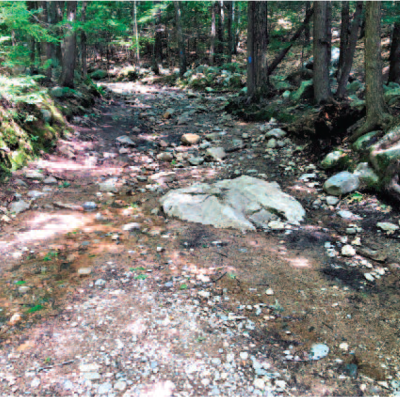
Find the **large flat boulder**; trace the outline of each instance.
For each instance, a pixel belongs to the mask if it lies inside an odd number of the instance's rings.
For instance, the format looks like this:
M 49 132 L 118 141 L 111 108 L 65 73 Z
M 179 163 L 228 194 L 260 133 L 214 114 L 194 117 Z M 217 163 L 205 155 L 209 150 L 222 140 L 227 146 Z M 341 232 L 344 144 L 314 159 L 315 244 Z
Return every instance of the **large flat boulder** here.
M 258 227 L 266 227 L 271 220 L 281 218 L 293 224 L 299 224 L 305 216 L 305 211 L 299 202 L 291 196 L 283 192 L 277 182 L 267 182 L 263 180 L 243 175 L 238 178 L 230 180 L 223 180 L 211 185 L 207 184 L 196 184 L 187 188 L 172 190 L 160 199 L 164 211 L 167 215 L 185 220 L 214 226 L 218 228 L 232 228 L 244 230 L 254 230 Z

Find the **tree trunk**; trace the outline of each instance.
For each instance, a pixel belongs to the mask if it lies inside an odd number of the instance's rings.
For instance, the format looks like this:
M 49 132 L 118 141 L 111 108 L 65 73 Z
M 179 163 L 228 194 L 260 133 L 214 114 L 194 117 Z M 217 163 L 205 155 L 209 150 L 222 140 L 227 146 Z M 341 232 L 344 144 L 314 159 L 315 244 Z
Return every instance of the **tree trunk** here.
M 55 63 L 55 47 L 53 42 L 48 42 L 46 49 L 46 56 L 47 60 L 51 62 L 46 71 L 46 76 L 48 80 L 52 80 L 52 70 Z M 49 1 L 47 4 L 47 21 L 49 25 L 49 33 L 53 34 L 54 29 L 54 25 L 56 21 L 56 3 Z
M 209 62 L 211 66 L 214 65 L 215 50 L 216 34 L 216 20 L 215 5 L 215 1 L 211 6 L 211 24 L 210 45 L 210 53 Z
M 133 15 L 134 29 L 134 33 L 136 40 L 136 53 L 135 51 L 136 56 L 136 60 L 135 65 L 139 65 L 140 67 L 140 61 L 139 42 L 138 30 L 137 15 L 137 10 L 136 1 L 133 1 Z
M 248 25 L 247 48 L 247 56 L 248 60 L 247 67 L 247 93 L 249 102 L 257 101 L 268 93 L 267 60 L 267 38 L 266 34 L 267 14 L 267 1 L 250 1 L 247 3 L 248 9 Z
M 86 80 L 87 72 L 87 50 L 86 41 L 87 39 L 86 34 L 84 28 L 82 28 L 81 31 L 80 35 L 81 43 L 81 54 L 82 74 L 82 78 Z M 86 15 L 87 1 L 83 1 L 82 6 L 81 23 L 85 23 L 86 19 Z
M 350 4 L 347 0 L 342 2 L 341 19 L 341 23 L 340 46 L 340 55 L 338 67 L 338 78 L 341 74 L 344 61 L 345 53 L 348 48 L 349 39 L 350 23 Z
M 340 57 L 342 57 L 342 50 L 343 52 L 343 62 L 341 70 L 341 74 L 337 77 L 339 77 L 337 94 L 336 94 L 339 99 L 343 98 L 346 91 L 347 82 L 350 75 L 354 57 L 357 42 L 358 32 L 360 25 L 362 13 L 363 5 L 363 1 L 358 1 L 356 6 L 356 10 L 353 19 L 350 35 L 347 40 L 347 47 L 341 49 Z
M 310 43 L 310 26 L 309 21 L 305 24 L 304 31 L 304 36 L 305 44 L 307 47 Z M 306 3 L 306 17 L 310 11 L 310 3 L 308 0 Z
M 328 102 L 331 97 L 331 91 L 329 79 L 330 47 L 329 39 L 330 35 L 329 12 L 329 7 L 328 2 L 322 1 L 314 1 L 314 21 L 313 44 L 314 65 L 313 68 L 314 73 L 313 77 L 314 95 L 315 101 L 319 104 Z
M 227 37 L 228 35 L 227 42 L 227 62 L 230 63 L 232 62 L 233 42 L 232 27 L 232 21 L 233 5 L 233 1 L 227 1 Z
M 56 10 L 57 8 L 56 15 L 56 23 L 62 21 L 64 17 L 64 15 L 65 1 L 57 1 L 56 4 Z M 63 57 L 62 52 L 61 41 L 60 41 L 55 44 L 55 55 L 58 65 L 62 66 L 62 61 Z M 58 28 L 59 37 L 63 36 L 62 28 Z
M 180 66 L 180 76 L 184 76 L 183 75 L 186 71 L 186 60 L 185 45 L 184 41 L 182 28 L 181 23 L 181 15 L 180 4 L 178 1 L 174 1 L 175 13 L 176 31 L 177 29 L 178 45 L 179 54 Z
M 235 32 L 234 45 L 233 54 L 236 55 L 238 54 L 239 39 L 240 31 L 240 22 L 241 18 L 240 10 L 240 6 L 239 2 L 235 2 L 235 13 L 234 13 L 236 20 L 235 28 Z
M 63 86 L 73 88 L 74 86 L 74 75 L 76 59 L 76 34 L 72 26 L 76 19 L 77 1 L 69 1 L 67 4 L 67 20 L 66 31 L 64 39 L 64 54 L 62 66 L 62 71 L 60 79 L 60 85 Z
M 34 74 L 35 66 L 35 40 L 33 36 L 31 37 L 30 38 L 30 44 L 29 42 L 30 50 L 30 73 L 33 74 Z M 35 8 L 35 2 L 31 1 L 28 1 L 27 4 L 27 8 L 30 12 L 34 10 Z M 32 17 L 31 17 L 28 19 L 32 22 Z
M 216 57 L 218 61 L 218 64 L 222 64 L 221 63 L 223 59 L 224 49 L 224 39 L 223 32 L 224 20 L 223 1 L 216 1 L 218 19 L 217 17 L 217 55 Z
M 268 69 L 268 75 L 270 75 L 284 58 L 291 48 L 296 40 L 300 37 L 302 32 L 306 29 L 312 16 L 314 11 L 313 8 L 309 9 L 307 12 L 303 23 L 298 29 L 292 37 L 289 42 L 289 45 L 280 52 L 273 61 L 270 65 Z
M 395 21 L 393 29 L 392 40 L 390 54 L 390 63 L 389 78 L 389 82 L 393 82 L 400 83 L 400 23 Z
M 388 113 L 384 99 L 382 71 L 381 50 L 381 5 L 380 1 L 366 2 L 365 25 L 365 61 L 366 83 L 365 97 L 366 103 L 366 111 L 367 115 L 365 123 L 351 136 L 350 140 L 353 141 L 365 134 L 375 129 L 384 127 L 392 119 Z
M 155 40 L 155 58 L 157 62 L 157 63 L 162 61 L 163 56 L 162 45 L 162 36 L 161 15 L 161 8 L 158 8 L 155 18 L 156 25 Z
M 154 73 L 158 75 L 160 73 L 158 64 L 159 60 L 157 56 L 157 52 L 156 49 L 159 45 L 157 38 L 157 34 L 158 26 L 160 20 L 160 16 L 161 10 L 158 8 L 154 14 L 153 16 L 154 20 L 153 22 L 154 32 L 154 40 L 152 50 L 152 64 L 151 68 Z M 156 7 L 157 2 L 153 1 L 153 7 Z

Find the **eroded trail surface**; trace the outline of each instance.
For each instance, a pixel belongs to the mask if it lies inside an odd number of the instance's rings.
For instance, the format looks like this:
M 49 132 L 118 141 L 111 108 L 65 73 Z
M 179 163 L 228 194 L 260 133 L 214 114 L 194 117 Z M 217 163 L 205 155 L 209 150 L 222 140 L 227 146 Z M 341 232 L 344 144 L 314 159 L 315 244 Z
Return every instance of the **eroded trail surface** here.
M 319 206 L 324 198 L 317 201 L 324 175 L 297 153 L 295 144 L 287 140 L 280 149 L 265 152 L 266 144 L 257 126 L 233 120 L 222 112 L 226 98 L 138 84 L 106 83 L 112 96 L 97 105 L 90 116 L 75 119 L 74 133 L 60 142 L 56 153 L 46 156 L 13 176 L 6 195 L 30 204 L 30 208 L 5 222 L 0 233 L 2 269 L 1 286 L 0 386 L 2 395 L 115 396 L 173 395 L 178 396 L 276 396 L 368 395 L 393 393 L 399 382 L 399 270 L 394 263 L 398 257 L 398 237 L 378 234 L 372 221 L 392 221 L 399 217 L 393 212 L 387 214 L 372 197 L 366 202 Z M 243 174 L 278 182 L 285 191 L 300 200 L 308 215 L 301 225 L 243 233 L 169 218 L 160 210 L 159 198 L 170 190 L 201 182 L 211 183 Z M 373 248 L 375 260 L 358 255 L 348 258 L 340 256 L 341 246 L 356 239 L 362 227 L 362 244 Z M 230 150 L 223 162 L 203 158 L 207 146 Z M 319 360 L 311 350 L 314 344 L 326 344 L 331 352 Z M 201 142 L 193 145 L 181 145 L 181 136 L 187 133 L 200 135 Z M 341 209 L 364 215 L 358 219 L 344 219 L 335 213 Z M 364 273 L 372 273 L 373 281 L 366 279 Z

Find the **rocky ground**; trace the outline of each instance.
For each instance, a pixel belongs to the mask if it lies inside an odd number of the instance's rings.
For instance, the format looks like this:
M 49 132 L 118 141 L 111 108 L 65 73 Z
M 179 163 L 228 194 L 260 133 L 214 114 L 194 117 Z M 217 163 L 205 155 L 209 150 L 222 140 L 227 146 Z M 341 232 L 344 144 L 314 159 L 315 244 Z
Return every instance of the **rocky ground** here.
M 15 173 L 2 192 L 0 243 L 2 266 L 0 301 L 0 380 L 2 396 L 71 396 L 162 396 L 365 396 L 398 394 L 400 389 L 399 354 L 399 213 L 371 194 L 355 192 L 339 197 L 324 194 L 325 173 L 304 150 L 304 143 L 294 143 L 276 123 L 246 124 L 223 112 L 227 96 L 187 92 L 159 86 L 120 82 L 106 84 L 110 94 L 95 106 L 92 114 L 74 119 L 74 133 L 60 141 L 56 151 Z M 243 175 L 279 184 L 282 190 L 297 200 L 306 213 L 300 224 L 276 216 L 254 225 L 254 230 L 227 229 L 169 217 L 160 206 L 160 199 L 170 191 L 199 183 L 211 184 Z

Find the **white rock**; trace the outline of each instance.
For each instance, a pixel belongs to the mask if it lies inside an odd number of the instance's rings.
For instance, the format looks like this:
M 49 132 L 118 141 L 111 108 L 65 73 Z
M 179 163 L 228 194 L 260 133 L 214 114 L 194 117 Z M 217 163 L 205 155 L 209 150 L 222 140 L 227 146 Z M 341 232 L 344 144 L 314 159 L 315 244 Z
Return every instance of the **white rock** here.
M 351 257 L 355 255 L 356 253 L 355 249 L 350 245 L 345 245 L 341 250 L 341 254 L 344 256 Z
M 283 138 L 287 133 L 281 129 L 280 128 L 276 128 L 271 130 L 266 133 L 266 137 L 270 137 L 274 138 L 279 139 Z
M 268 227 L 273 230 L 284 230 L 285 228 L 285 224 L 283 222 L 277 221 L 272 221 L 268 223 Z
M 126 224 L 122 227 L 123 231 L 129 231 L 140 230 L 141 228 L 141 224 L 136 222 L 134 222 L 132 223 Z
M 213 147 L 207 149 L 205 155 L 206 159 L 212 160 L 219 161 L 223 160 L 226 156 L 226 155 L 225 151 L 223 147 Z
M 274 293 L 273 289 L 269 288 L 266 290 L 266 294 L 269 295 L 274 295 Z
M 116 141 L 122 144 L 129 146 L 134 146 L 137 144 L 131 140 L 128 136 L 124 135 L 117 138 Z
M 334 206 L 335 205 L 340 201 L 339 198 L 338 198 L 334 196 L 327 196 L 326 199 L 325 198 L 327 204 L 330 205 Z
M 58 182 L 56 178 L 52 176 L 50 176 L 46 178 L 43 182 L 43 183 L 52 185 L 53 184 L 57 184 Z
M 377 227 L 387 232 L 393 232 L 399 229 L 400 228 L 396 225 L 392 223 L 386 222 L 379 222 L 378 224 L 377 222 Z
M 333 176 L 326 181 L 324 185 L 324 190 L 331 195 L 338 196 L 349 193 L 358 189 L 360 184 L 358 176 L 352 174 L 349 172 L 345 171 L 337 174 Z
M 11 204 L 10 211 L 15 213 L 18 214 L 29 209 L 31 204 L 26 202 L 22 200 L 21 201 L 15 202 Z
M 297 224 L 304 218 L 305 212 L 301 204 L 292 197 L 282 191 L 276 182 L 267 182 L 260 179 L 243 175 L 238 178 L 230 180 L 223 180 L 211 185 L 202 183 L 196 184 L 190 187 L 171 191 L 160 199 L 164 211 L 167 215 L 189 221 L 212 225 L 218 228 L 234 228 L 244 230 L 255 230 L 258 225 L 262 226 L 261 222 L 253 222 L 259 213 L 263 213 L 266 224 L 270 220 L 271 210 L 285 217 L 290 223 Z
M 364 273 L 364 276 L 366 280 L 373 282 L 375 279 L 372 275 L 373 274 L 368 273 Z

